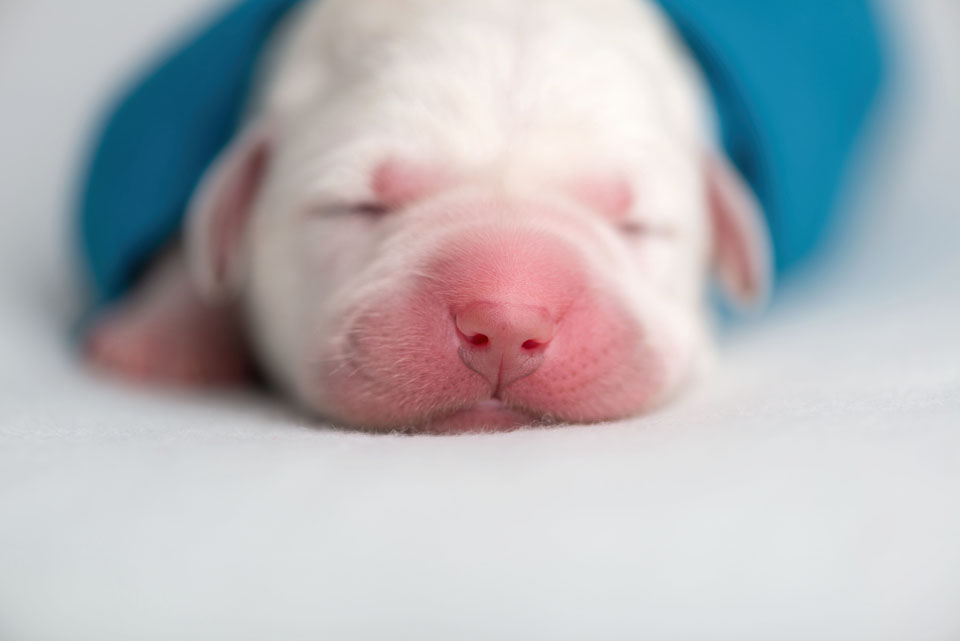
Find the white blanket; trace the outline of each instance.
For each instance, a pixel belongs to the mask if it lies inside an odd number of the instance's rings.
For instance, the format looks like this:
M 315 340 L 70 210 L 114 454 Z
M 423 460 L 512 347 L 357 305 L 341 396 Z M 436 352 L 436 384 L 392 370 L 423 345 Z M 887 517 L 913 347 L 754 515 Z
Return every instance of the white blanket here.
M 960 10 L 953 0 L 889 0 L 898 36 L 906 39 L 904 76 L 877 136 L 864 150 L 869 169 L 850 191 L 828 255 L 785 283 L 771 313 L 724 331 L 719 369 L 678 403 L 649 417 L 620 424 L 451 438 L 373 437 L 335 431 L 291 413 L 279 402 L 248 395 L 184 395 L 132 388 L 96 378 L 78 364 L 67 337 L 77 300 L 68 211 L 81 144 L 108 88 L 138 65 L 155 43 L 208 8 L 195 0 L 8 0 L 0 3 L 0 637 L 3 641 L 242 640 L 508 640 L 955 641 L 960 638 L 960 248 Z

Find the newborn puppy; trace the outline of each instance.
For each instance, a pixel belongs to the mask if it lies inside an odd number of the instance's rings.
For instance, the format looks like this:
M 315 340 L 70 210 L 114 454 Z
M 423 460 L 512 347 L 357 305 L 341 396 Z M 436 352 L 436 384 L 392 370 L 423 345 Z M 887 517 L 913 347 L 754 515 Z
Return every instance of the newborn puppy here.
M 308 410 L 338 423 L 374 430 L 406 428 L 436 431 L 506 428 L 539 422 L 593 422 L 636 415 L 666 400 L 696 371 L 710 349 L 706 288 L 712 270 L 735 302 L 754 305 L 765 297 L 770 277 L 768 241 L 753 196 L 715 147 L 712 109 L 704 82 L 667 20 L 649 1 L 631 0 L 327 0 L 306 3 L 288 19 L 267 56 L 245 130 L 210 171 L 191 208 L 184 243 L 161 257 L 138 291 L 99 323 L 89 336 L 89 358 L 118 374 L 168 383 L 226 383 L 249 375 L 252 351 L 264 372 Z

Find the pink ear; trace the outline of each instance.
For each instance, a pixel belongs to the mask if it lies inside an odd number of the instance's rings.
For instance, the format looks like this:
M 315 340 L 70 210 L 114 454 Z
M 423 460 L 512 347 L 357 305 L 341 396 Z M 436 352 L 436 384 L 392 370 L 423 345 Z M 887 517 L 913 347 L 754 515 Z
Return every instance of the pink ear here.
M 206 175 L 196 195 L 189 214 L 188 249 L 195 278 L 202 292 L 213 298 L 223 298 L 235 293 L 240 281 L 238 254 L 253 206 L 268 165 L 271 137 L 266 126 L 254 123 L 221 156 Z
M 743 307 L 761 306 L 768 298 L 772 283 L 771 249 L 767 229 L 758 203 L 751 190 L 726 159 L 712 153 L 707 156 L 705 164 L 708 198 L 714 241 L 713 245 L 714 265 L 719 280 L 731 301 Z

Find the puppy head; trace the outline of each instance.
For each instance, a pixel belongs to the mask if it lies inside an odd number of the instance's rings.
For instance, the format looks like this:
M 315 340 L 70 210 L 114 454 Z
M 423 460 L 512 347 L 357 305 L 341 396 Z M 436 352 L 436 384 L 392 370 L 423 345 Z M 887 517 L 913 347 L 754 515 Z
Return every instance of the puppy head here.
M 240 297 L 249 313 L 252 335 L 268 372 L 314 413 L 361 428 L 443 430 L 507 427 L 544 421 L 587 422 L 615 419 L 640 413 L 667 398 L 695 368 L 705 348 L 704 288 L 711 267 L 734 301 L 749 305 L 763 299 L 769 282 L 769 253 L 753 197 L 725 160 L 715 154 L 688 153 L 641 176 L 608 163 L 566 163 L 541 171 L 487 172 L 460 167 L 433 156 L 407 157 L 394 146 L 368 141 L 326 154 L 304 143 L 305 131 L 254 123 L 224 155 L 207 180 L 191 215 L 190 246 L 196 280 L 210 297 Z
M 712 270 L 735 301 L 748 305 L 763 299 L 769 282 L 769 251 L 754 199 L 728 163 L 669 119 L 696 109 L 656 108 L 655 90 L 625 94 L 622 83 L 609 83 L 604 96 L 565 90 L 555 96 L 540 89 L 527 101 L 540 107 L 509 137 L 473 83 L 436 83 L 434 77 L 461 78 L 451 73 L 411 73 L 408 65 L 385 95 L 410 97 L 389 100 L 341 91 L 339 99 L 277 119 L 254 122 L 211 171 L 191 214 L 190 246 L 199 285 L 211 296 L 240 296 L 248 312 L 252 336 L 268 373 L 309 408 L 341 423 L 373 429 L 502 427 L 539 421 L 599 421 L 637 414 L 667 398 L 696 367 L 706 347 L 705 285 Z M 623 106 L 597 116 L 595 104 Z

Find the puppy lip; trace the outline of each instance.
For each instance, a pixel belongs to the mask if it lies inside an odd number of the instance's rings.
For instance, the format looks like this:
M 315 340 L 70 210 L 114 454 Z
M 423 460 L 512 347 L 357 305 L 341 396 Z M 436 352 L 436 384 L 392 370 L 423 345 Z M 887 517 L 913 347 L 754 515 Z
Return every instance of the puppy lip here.
M 427 432 L 441 434 L 457 434 L 461 433 L 506 431 L 533 425 L 541 420 L 539 415 L 511 407 L 496 396 L 470 405 L 466 405 L 449 413 L 431 420 L 423 430 Z
M 509 409 L 506 405 L 500 398 L 496 396 L 490 399 L 476 403 L 474 406 L 465 409 L 484 410 L 492 410 Z

